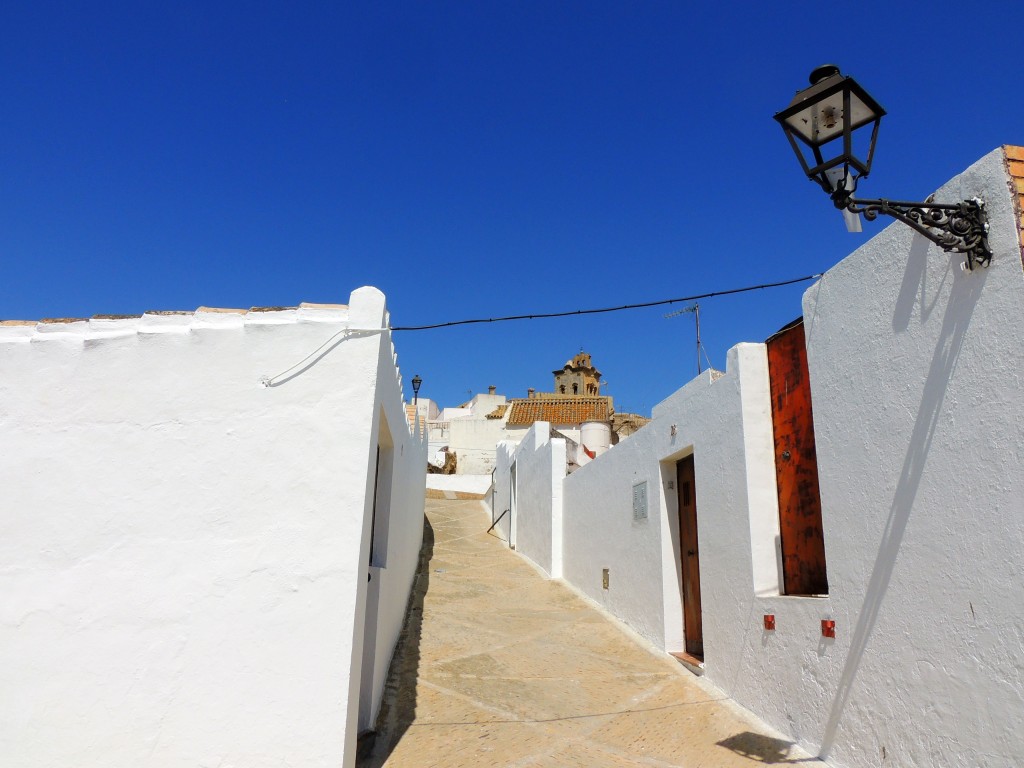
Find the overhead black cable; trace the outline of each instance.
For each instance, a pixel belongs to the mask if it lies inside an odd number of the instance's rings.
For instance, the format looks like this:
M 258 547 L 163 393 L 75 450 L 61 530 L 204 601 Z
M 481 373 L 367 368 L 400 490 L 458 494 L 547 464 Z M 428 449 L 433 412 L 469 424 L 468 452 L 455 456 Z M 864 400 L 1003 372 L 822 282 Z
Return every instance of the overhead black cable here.
M 599 308 L 560 312 L 508 316 L 483 319 L 470 319 L 418 326 L 392 327 L 392 332 L 426 330 L 470 324 L 489 323 L 519 320 L 540 319 L 604 313 L 650 307 L 709 298 L 785 286 L 819 278 L 822 274 L 814 274 L 784 281 L 712 292 L 689 296 L 614 307 Z

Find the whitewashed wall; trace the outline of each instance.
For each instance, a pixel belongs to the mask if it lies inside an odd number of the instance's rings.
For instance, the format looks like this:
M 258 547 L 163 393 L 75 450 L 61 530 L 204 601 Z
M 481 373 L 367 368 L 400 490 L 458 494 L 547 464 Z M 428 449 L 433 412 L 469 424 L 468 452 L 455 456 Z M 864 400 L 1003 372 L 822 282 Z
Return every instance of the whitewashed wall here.
M 510 544 L 514 549 L 515 543 L 513 536 L 512 512 L 513 484 L 512 467 L 518 442 L 502 441 L 496 445 L 495 469 L 492 474 L 493 479 L 490 497 L 486 500 L 491 512 L 491 519 L 495 533 Z
M 562 481 L 566 472 L 566 441 L 561 438 L 552 438 L 550 424 L 536 421 L 519 445 L 502 444 L 504 455 L 499 469 L 495 474 L 495 498 L 499 498 L 499 493 L 511 494 L 511 468 L 514 462 L 517 487 L 516 500 L 512 509 L 517 533 L 514 543 L 517 551 L 529 558 L 548 574 L 555 577 L 562 576 Z M 502 504 L 498 510 L 498 515 L 510 505 Z M 499 523 L 503 531 L 509 530 Z
M 0 691 L 0 752 L 9 766 L 353 765 L 362 655 L 373 467 L 381 415 L 390 423 L 394 454 L 387 576 L 381 576 L 375 655 L 386 666 L 415 563 L 422 521 L 424 443 L 407 434 L 390 340 L 382 333 L 338 333 L 347 329 L 381 329 L 386 318 L 382 293 L 364 287 L 343 307 L 241 313 L 209 311 L 63 323 L 0 326 L 0 433 L 4 450 L 0 470 Z M 259 382 L 294 365 L 327 341 L 325 347 L 267 387 Z
M 356 623 L 353 647 L 353 670 L 360 670 L 358 716 L 354 718 L 351 701 L 347 715 L 345 760 L 352 764 L 357 733 L 374 727 L 383 696 L 383 690 L 394 649 L 402 629 L 410 590 L 416 574 L 423 534 L 427 441 L 422 421 L 410 432 L 403 400 L 403 391 L 397 355 L 388 335 L 382 337 L 377 363 L 373 431 L 370 448 L 374 455 L 380 446 L 379 475 L 376 488 L 377 508 L 373 536 L 373 553 L 369 553 L 370 521 L 365 522 L 362 562 L 371 562 L 367 578 L 358 581 L 366 590 L 365 608 L 356 612 L 364 621 L 363 627 Z M 373 315 L 359 322 L 361 327 L 390 326 L 383 295 L 375 289 L 360 289 L 374 294 Z M 360 639 L 369 646 L 356 650 Z M 372 503 L 374 496 L 372 485 L 367 500 Z
M 476 418 L 484 418 L 500 406 L 506 404 L 506 396 L 497 394 L 478 394 L 473 396 L 469 404 L 469 408 L 472 416 Z
M 472 409 L 469 407 L 447 407 L 442 409 L 438 417 L 439 421 L 449 421 L 454 419 L 472 416 Z
M 566 425 L 548 424 L 567 438 L 574 441 L 578 444 L 581 439 L 581 430 L 579 424 L 568 424 Z M 528 425 L 515 425 L 506 427 L 505 435 L 505 439 L 517 443 L 523 440 L 528 430 L 532 428 L 532 424 Z
M 456 473 L 461 474 L 488 474 L 495 469 L 495 445 L 505 437 L 504 421 L 500 419 L 470 418 L 460 418 L 450 421 L 448 446 L 457 456 Z
M 418 415 L 426 421 L 434 420 L 439 417 L 440 411 L 436 403 L 431 399 L 423 397 L 419 397 L 416 401 L 415 407 Z
M 728 694 L 798 742 L 836 766 L 1004 766 L 1024 764 L 1024 584 L 1015 577 L 1024 543 L 1020 512 L 1024 507 L 1024 387 L 1020 374 L 1024 333 L 1024 281 L 1016 218 L 1001 150 L 987 156 L 936 194 L 940 201 L 979 196 L 986 201 L 994 258 L 991 268 L 962 273 L 957 256 L 946 254 L 901 224 L 893 224 L 831 270 L 805 294 L 804 307 L 830 589 L 827 599 L 779 596 L 778 524 L 765 350 L 762 344 L 743 344 L 731 349 L 724 377 L 701 376 L 659 405 L 649 426 L 564 480 L 564 577 L 650 640 L 669 650 L 682 649 L 677 510 L 673 488 L 675 462 L 692 451 L 695 459 L 706 675 Z M 639 481 L 648 481 L 649 520 L 633 520 L 631 489 Z M 821 637 L 821 619 L 836 621 L 836 640 Z M 776 615 L 776 631 L 762 629 L 766 612 Z M 610 568 L 609 590 L 601 589 L 601 568 Z
M 505 418 L 488 420 L 487 415 L 506 402 L 504 395 L 479 394 L 474 396 L 466 408 L 445 408 L 441 415 L 442 421 L 433 423 L 430 429 L 430 455 L 438 457 L 433 461 L 440 466 L 444 455 L 437 453 L 444 446 L 457 457 L 456 473 L 461 474 L 489 474 L 495 469 L 495 445 L 506 437 Z
M 680 589 L 678 511 L 674 487 L 676 461 L 695 454 L 698 524 L 703 548 L 705 530 L 732 518 L 746 521 L 745 449 L 740 392 L 740 367 L 766 367 L 763 345 L 743 344 L 730 350 L 726 375 L 708 370 L 654 408 L 650 425 L 567 477 L 564 484 L 564 578 L 656 645 L 671 651 L 684 650 L 682 605 Z M 703 577 L 718 555 L 700 551 L 702 590 L 707 601 L 715 588 L 715 576 Z M 647 484 L 648 516 L 635 519 L 632 488 L 640 483 Z M 602 569 L 609 570 L 609 589 L 603 589 Z M 710 640 L 707 622 L 704 633 L 706 646 Z
M 490 489 L 492 478 L 491 474 L 481 475 L 465 475 L 455 474 L 451 475 L 435 474 L 427 474 L 426 479 L 426 485 L 427 491 L 436 491 L 442 496 L 449 499 L 490 497 Z
M 1017 577 L 1024 540 L 1024 471 L 1024 385 L 1020 376 L 1024 335 L 1024 282 L 1016 221 L 1002 151 L 993 152 L 936 193 L 940 202 L 978 196 L 987 202 L 994 259 L 991 268 L 962 273 L 957 257 L 944 254 L 902 225 L 894 225 L 828 272 L 804 299 L 832 604 L 839 636 L 809 657 L 808 671 L 829 673 L 824 695 L 798 709 L 763 693 L 749 697 L 765 710 L 808 722 L 808 740 L 819 742 L 838 765 L 877 765 L 883 748 L 904 763 L 933 766 L 1024 765 L 1024 581 Z M 810 697 L 815 687 L 802 680 L 800 689 Z

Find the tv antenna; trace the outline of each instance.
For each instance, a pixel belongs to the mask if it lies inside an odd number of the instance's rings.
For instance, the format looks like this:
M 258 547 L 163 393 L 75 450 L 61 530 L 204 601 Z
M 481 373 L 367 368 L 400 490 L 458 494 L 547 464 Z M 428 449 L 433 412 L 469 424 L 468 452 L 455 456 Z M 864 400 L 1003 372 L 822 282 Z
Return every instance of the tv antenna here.
M 702 344 L 700 332 L 699 303 L 695 303 L 664 315 L 665 318 L 671 318 L 685 314 L 693 314 L 695 318 L 697 371 L 698 376 L 702 373 L 702 363 L 701 358 L 702 352 L 709 368 L 712 368 L 710 360 Z

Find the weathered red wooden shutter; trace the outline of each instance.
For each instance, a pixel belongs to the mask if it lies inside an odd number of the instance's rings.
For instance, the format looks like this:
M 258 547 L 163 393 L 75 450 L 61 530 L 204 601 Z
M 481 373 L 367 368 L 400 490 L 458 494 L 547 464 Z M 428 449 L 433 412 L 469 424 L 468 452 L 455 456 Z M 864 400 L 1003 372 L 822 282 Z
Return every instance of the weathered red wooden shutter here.
M 828 590 L 811 398 L 803 319 L 799 318 L 767 340 L 767 346 L 779 505 L 784 588 L 785 594 L 798 595 L 827 594 Z

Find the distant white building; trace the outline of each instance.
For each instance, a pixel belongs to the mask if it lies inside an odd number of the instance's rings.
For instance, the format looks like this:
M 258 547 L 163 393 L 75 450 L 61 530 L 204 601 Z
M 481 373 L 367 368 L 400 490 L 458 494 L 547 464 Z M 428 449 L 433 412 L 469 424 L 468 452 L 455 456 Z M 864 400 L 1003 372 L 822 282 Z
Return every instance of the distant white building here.
M 429 424 L 431 462 L 438 466 L 443 466 L 445 452 L 454 453 L 457 458 L 457 474 L 488 474 L 496 468 L 497 445 L 501 442 L 519 443 L 536 421 L 545 421 L 568 440 L 567 456 L 571 466 L 582 465 L 617 442 L 633 433 L 649 420 L 636 414 L 615 414 L 612 397 L 599 395 L 601 374 L 592 364 L 590 355 L 582 351 L 554 372 L 554 391 L 549 393 L 530 389 L 526 398 L 507 399 L 490 387 L 487 395 L 478 395 L 460 407 L 443 409 L 437 419 Z
M 487 394 L 478 394 L 462 406 L 443 408 L 437 418 L 428 423 L 430 461 L 437 466 L 444 466 L 445 454 L 451 453 L 457 457 L 457 474 L 488 474 L 494 469 L 494 452 L 496 443 L 502 439 L 507 414 L 506 397 L 496 393 L 496 386 L 490 386 Z
M 413 404 L 408 405 L 412 414 L 418 414 L 419 418 L 425 422 L 438 419 L 440 412 L 438 406 L 434 401 L 427 398 L 416 398 Z

